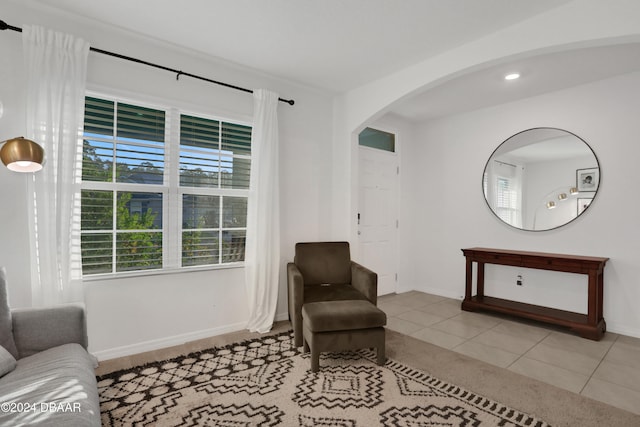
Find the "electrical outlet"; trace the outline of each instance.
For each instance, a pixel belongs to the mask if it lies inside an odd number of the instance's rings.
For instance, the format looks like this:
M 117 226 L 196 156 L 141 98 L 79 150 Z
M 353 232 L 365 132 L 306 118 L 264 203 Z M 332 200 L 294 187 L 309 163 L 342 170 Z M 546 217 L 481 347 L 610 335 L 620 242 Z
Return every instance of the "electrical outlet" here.
M 516 281 L 516 285 L 518 286 L 522 286 L 523 284 L 523 279 L 522 275 L 517 275 Z

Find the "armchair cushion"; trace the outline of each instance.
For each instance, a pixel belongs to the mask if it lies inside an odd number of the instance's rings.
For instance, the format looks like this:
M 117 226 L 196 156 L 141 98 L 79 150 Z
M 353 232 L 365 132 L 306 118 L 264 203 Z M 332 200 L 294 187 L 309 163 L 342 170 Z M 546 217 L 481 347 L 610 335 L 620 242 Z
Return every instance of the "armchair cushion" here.
M 334 284 L 344 284 L 351 283 L 351 267 L 350 250 L 348 242 L 315 242 L 311 243 L 297 243 L 295 249 L 295 255 L 294 262 L 298 267 L 304 279 L 305 285 Z
M 304 304 L 316 302 L 327 301 L 360 300 L 366 300 L 366 297 L 353 286 L 349 284 L 332 284 L 330 285 L 309 285 L 304 287 Z
M 12 325 L 12 314 L 8 302 L 8 297 L 6 277 L 6 273 L 4 268 L 0 268 L 0 346 L 4 347 L 14 358 L 18 358 L 18 352 L 15 344 Z

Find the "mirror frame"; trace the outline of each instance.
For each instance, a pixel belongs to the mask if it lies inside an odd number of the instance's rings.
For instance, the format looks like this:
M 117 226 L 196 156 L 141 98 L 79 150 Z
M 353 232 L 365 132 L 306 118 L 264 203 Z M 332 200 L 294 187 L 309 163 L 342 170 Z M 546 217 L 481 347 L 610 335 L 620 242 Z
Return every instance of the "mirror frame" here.
M 491 213 L 503 224 L 505 224 L 514 229 L 527 232 L 542 232 L 554 230 L 567 225 L 571 223 L 584 214 L 584 210 L 568 221 L 554 227 L 542 229 L 531 229 L 522 227 L 518 227 L 507 222 L 498 216 L 498 215 L 491 206 L 485 192 L 484 183 L 484 177 L 487 172 L 488 167 L 495 154 L 510 140 L 526 132 L 537 130 L 555 130 L 563 132 L 576 138 L 584 144 L 589 150 L 593 156 L 597 165 L 599 175 L 598 184 L 593 192 L 588 192 L 593 194 L 592 200 L 590 203 L 589 207 L 596 198 L 602 181 L 602 170 L 600 162 L 594 150 L 585 140 L 574 133 L 561 128 L 541 126 L 522 130 L 510 136 L 499 144 L 493 151 L 489 157 L 482 172 L 481 189 L 484 200 Z

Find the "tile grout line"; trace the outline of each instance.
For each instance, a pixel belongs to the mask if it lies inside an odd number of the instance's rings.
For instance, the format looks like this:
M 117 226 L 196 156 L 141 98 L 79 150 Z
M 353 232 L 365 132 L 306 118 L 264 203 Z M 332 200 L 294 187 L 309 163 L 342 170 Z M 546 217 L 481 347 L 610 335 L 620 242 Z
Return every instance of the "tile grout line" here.
M 598 363 L 598 364 L 591 373 L 588 378 L 584 385 L 581 389 L 579 393 L 580 394 L 582 395 L 582 393 L 589 383 L 593 377 L 593 376 L 598 369 L 602 364 L 604 360 L 611 350 L 620 337 L 619 333 L 615 339 L 609 347 Z
M 520 355 L 518 357 L 515 361 L 510 364 L 507 368 L 508 369 L 524 357 L 528 353 L 534 348 L 544 341 L 551 333 L 551 331 L 547 331 L 549 332 L 536 342 L 528 349 Z
M 531 351 L 542 343 L 551 335 L 554 333 L 554 330 L 546 330 L 545 334 L 534 342 L 529 348 L 520 354 L 516 353 L 517 357 L 511 364 L 504 368 L 515 372 L 509 368 L 511 368 L 520 361 L 527 358 L 527 356 Z M 588 378 L 580 390 L 577 394 L 585 396 L 583 393 L 588 385 L 594 377 L 593 377 L 595 373 L 602 364 L 613 347 L 619 340 L 620 336 L 618 335 L 600 359 L 597 365 L 590 375 L 582 374 Z M 456 351 L 455 349 L 464 344 L 469 342 L 484 332 L 481 332 L 472 337 L 466 338 L 456 336 L 464 341 L 453 348 L 449 348 L 449 350 Z M 460 314 L 463 311 L 461 311 L 454 316 L 450 316 L 440 321 L 428 326 L 421 325 L 423 329 L 432 329 L 436 325 L 446 321 Z M 483 331 L 486 332 L 495 329 L 506 322 L 505 318 L 499 322 Z M 601 379 L 598 380 L 631 390 L 629 387 L 623 386 L 607 380 Z M 434 305 L 443 301 L 435 301 L 427 305 Z M 444 333 L 448 333 L 444 331 L 435 329 L 434 330 Z M 594 399 L 601 402 L 608 403 L 596 398 Z M 411 308 L 407 307 L 408 310 L 413 310 L 416 308 Z M 489 346 L 494 348 L 501 349 L 500 347 Z M 550 384 L 544 380 L 539 380 L 545 383 Z M 620 407 L 619 405 L 612 404 L 613 406 Z M 470 356 L 476 359 L 481 360 L 476 357 Z M 528 376 L 525 373 L 520 375 Z M 397 319 L 404 320 L 399 318 Z
M 552 332 L 548 332 L 548 333 L 530 347 L 524 352 L 520 354 L 507 350 L 503 348 L 483 343 L 478 343 L 485 346 L 512 354 L 517 356 L 515 360 L 510 364 L 503 369 L 507 369 L 510 367 L 523 357 L 527 353 L 545 339 Z M 507 321 L 505 319 L 501 319 L 498 323 L 487 329 L 481 333 L 471 338 L 455 347 L 454 349 L 469 341 L 474 338 L 475 338 L 483 333 L 493 330 L 502 324 L 503 324 Z M 507 333 L 503 333 L 506 335 L 512 335 Z
M 528 349 L 521 353 L 511 353 L 517 356 L 514 361 L 504 368 L 513 372 L 510 368 L 520 361 L 526 358 L 529 353 L 551 335 L 553 334 L 554 330 L 546 330 L 546 333 L 532 344 Z M 615 339 L 600 359 L 597 365 L 592 371 L 587 380 L 577 393 L 584 396 L 583 393 L 587 386 L 593 378 L 593 376 L 598 369 L 603 364 L 604 360 L 619 339 L 620 335 L 617 335 Z M 461 346 L 472 341 L 480 335 L 488 331 L 494 330 L 507 321 L 505 319 L 501 319 L 498 323 L 470 337 L 462 337 L 451 334 L 448 334 L 464 340 L 453 348 L 449 348 L 449 350 L 454 351 Z M 422 328 L 419 330 L 429 329 L 433 329 L 434 326 L 452 319 L 459 315 L 462 311 L 452 316 L 446 317 L 439 321 L 427 326 L 415 323 L 398 317 L 401 313 L 391 316 L 403 321 L 413 323 Z M 602 381 L 631 390 L 633 390 L 626 387 L 604 379 Z M 419 308 L 415 308 L 404 306 L 408 311 L 413 310 L 423 311 Z M 500 350 L 509 351 L 498 347 L 486 344 L 483 345 Z M 437 304 L 442 301 L 434 301 L 424 306 L 424 307 Z M 449 333 L 442 330 L 434 329 L 435 330 L 447 334 Z M 549 383 L 541 379 L 540 381 L 547 383 Z M 470 356 L 476 359 L 481 360 L 476 357 Z M 526 374 L 520 374 L 528 377 Z M 409 335 L 413 337 L 413 333 Z M 433 313 L 425 312 L 431 314 Z

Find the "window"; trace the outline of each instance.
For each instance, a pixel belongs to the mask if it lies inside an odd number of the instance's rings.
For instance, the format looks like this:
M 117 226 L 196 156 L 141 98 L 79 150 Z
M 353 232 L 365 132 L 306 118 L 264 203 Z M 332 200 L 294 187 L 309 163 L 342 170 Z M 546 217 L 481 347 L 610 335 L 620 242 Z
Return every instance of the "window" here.
M 521 228 L 522 220 L 522 179 L 524 172 L 524 167 L 497 161 L 489 163 L 483 177 L 483 188 L 486 199 L 489 205 L 495 214 L 504 221 L 509 224 Z
M 391 152 L 395 152 L 395 134 L 367 127 L 359 135 L 359 145 Z
M 513 181 L 504 177 L 497 177 L 496 184 L 496 212 L 499 217 L 509 224 L 515 224 L 518 220 L 520 212 L 518 208 L 518 191 L 513 188 Z
M 88 275 L 241 263 L 244 259 L 247 204 L 251 159 L 251 126 L 187 114 L 174 109 L 159 109 L 102 98 L 86 97 L 82 174 L 82 234 L 81 238 L 83 274 Z

